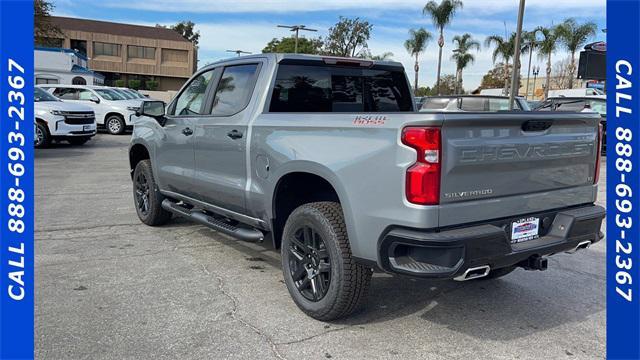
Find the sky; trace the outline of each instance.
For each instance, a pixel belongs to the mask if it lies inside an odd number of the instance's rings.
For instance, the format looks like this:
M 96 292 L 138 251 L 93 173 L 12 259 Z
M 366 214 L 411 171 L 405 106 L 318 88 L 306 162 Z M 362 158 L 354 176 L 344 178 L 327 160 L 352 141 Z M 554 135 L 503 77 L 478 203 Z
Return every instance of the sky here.
M 199 66 L 234 55 L 225 50 L 238 49 L 258 54 L 271 39 L 290 35 L 287 29 L 277 28 L 278 24 L 303 24 L 319 31 L 315 33 L 309 33 L 311 37 L 326 36 L 329 28 L 337 22 L 340 16 L 362 18 L 374 25 L 368 44 L 372 54 L 393 53 L 392 59 L 402 63 L 413 81 L 413 60 L 403 45 L 408 36 L 409 29 L 423 27 L 434 35 L 425 52 L 420 58 L 419 86 L 431 86 L 435 83 L 438 53 L 437 32 L 430 19 L 421 13 L 427 0 L 315 0 L 98 0 L 53 0 L 55 7 L 53 15 L 119 22 L 152 26 L 156 24 L 171 25 L 183 20 L 192 20 L 201 34 L 199 46 Z M 476 58 L 475 63 L 463 71 L 464 89 L 471 90 L 478 87 L 484 74 L 493 67 L 492 50 L 483 46 L 485 38 L 493 34 L 504 36 L 505 30 L 510 33 L 516 30 L 518 0 L 464 0 L 464 7 L 455 16 L 451 24 L 445 30 L 445 46 L 443 52 L 442 74 L 455 74 L 455 64 L 450 58 L 453 50 L 452 37 L 468 32 L 483 45 L 481 51 L 474 54 Z M 561 22 L 569 16 L 581 22 L 594 21 L 599 29 L 594 41 L 605 40 L 605 34 L 599 30 L 606 27 L 606 0 L 527 0 L 523 28 L 530 31 L 538 26 L 550 26 Z M 568 52 L 560 49 L 554 56 L 553 62 L 567 58 Z M 523 74 L 526 78 L 528 58 L 523 57 Z M 534 53 L 533 64 L 544 68 L 543 61 L 538 60 Z

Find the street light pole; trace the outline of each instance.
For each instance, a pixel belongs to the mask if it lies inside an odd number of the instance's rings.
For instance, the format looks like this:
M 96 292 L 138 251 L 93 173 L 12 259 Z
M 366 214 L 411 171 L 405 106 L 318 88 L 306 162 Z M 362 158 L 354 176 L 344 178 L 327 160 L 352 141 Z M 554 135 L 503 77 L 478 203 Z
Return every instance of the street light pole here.
M 291 32 L 295 31 L 295 40 L 294 53 L 298 53 L 298 48 L 299 32 L 300 30 L 307 31 L 315 32 L 318 30 L 308 28 L 304 25 L 295 25 L 291 26 L 285 25 L 277 25 L 277 27 L 290 29 Z
M 539 66 L 534 66 L 533 71 L 534 78 L 533 89 L 532 99 L 535 99 L 535 92 L 537 76 L 539 74 L 540 68 Z M 528 96 L 528 91 L 527 94 Z
M 525 0 L 520 0 L 516 37 L 515 42 L 514 67 L 512 76 L 511 91 L 509 95 L 509 110 L 513 110 L 514 106 L 515 95 L 518 90 L 520 62 L 520 58 L 521 48 L 520 50 L 521 42 L 522 28 L 525 6 Z
M 226 50 L 226 52 L 229 52 L 236 53 L 238 57 L 242 55 L 240 54 L 251 54 L 251 52 L 249 52 L 241 50 Z

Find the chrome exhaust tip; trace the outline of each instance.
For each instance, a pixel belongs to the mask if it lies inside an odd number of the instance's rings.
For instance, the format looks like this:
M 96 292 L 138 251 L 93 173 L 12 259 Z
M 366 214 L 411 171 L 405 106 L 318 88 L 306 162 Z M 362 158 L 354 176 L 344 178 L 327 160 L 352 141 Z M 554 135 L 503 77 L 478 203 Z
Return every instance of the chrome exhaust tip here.
M 490 267 L 489 265 L 485 265 L 483 266 L 470 268 L 466 270 L 463 274 L 459 276 L 454 278 L 455 281 L 465 281 L 480 278 L 487 276 L 490 272 Z
M 571 254 L 575 253 L 580 250 L 583 250 L 589 248 L 592 243 L 592 242 L 588 240 L 586 241 L 580 242 L 576 247 L 570 250 L 566 251 L 566 253 Z

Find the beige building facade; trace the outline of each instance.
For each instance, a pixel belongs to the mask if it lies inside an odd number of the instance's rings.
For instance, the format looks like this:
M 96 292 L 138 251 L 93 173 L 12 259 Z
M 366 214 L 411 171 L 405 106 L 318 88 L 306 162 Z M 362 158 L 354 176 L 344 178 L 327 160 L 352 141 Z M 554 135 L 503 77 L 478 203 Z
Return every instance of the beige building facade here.
M 193 43 L 185 39 L 178 33 L 170 29 L 64 17 L 52 17 L 52 22 L 60 28 L 64 35 L 64 39 L 49 39 L 50 46 L 72 49 L 87 55 L 89 68 L 105 76 L 105 85 L 115 86 L 124 82 L 125 86 L 131 87 L 137 83 L 142 90 L 178 90 L 197 68 L 197 50 Z

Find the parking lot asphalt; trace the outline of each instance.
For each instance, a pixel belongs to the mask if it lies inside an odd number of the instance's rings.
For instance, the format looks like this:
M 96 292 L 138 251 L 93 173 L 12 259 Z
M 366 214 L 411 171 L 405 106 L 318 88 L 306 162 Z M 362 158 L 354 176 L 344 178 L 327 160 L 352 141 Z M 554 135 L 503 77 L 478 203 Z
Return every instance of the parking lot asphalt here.
M 99 135 L 84 146 L 57 145 L 36 152 L 36 205 L 35 262 L 36 278 L 35 335 L 36 357 L 40 359 L 470 359 L 596 359 L 605 357 L 605 241 L 573 255 L 561 254 L 549 258 L 549 269 L 543 273 L 519 270 L 499 280 L 459 282 L 418 280 L 375 273 L 365 310 L 343 321 L 324 323 L 305 316 L 290 299 L 282 279 L 279 253 L 262 245 L 239 242 L 207 228 L 179 219 L 157 229 L 139 223 L 133 205 L 127 154 L 129 136 Z M 605 204 L 605 170 L 603 166 L 599 204 Z

